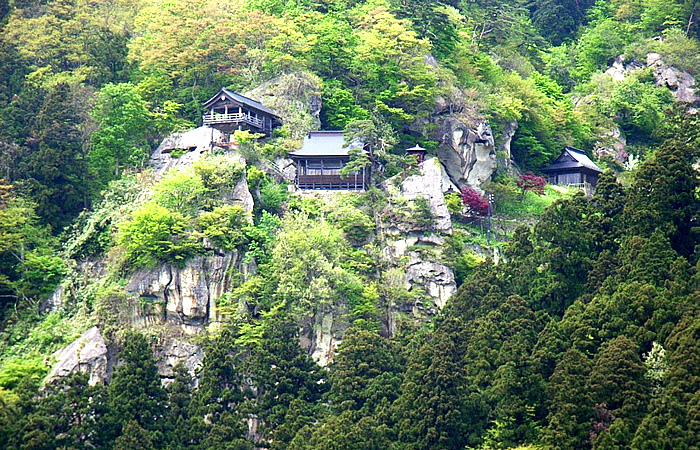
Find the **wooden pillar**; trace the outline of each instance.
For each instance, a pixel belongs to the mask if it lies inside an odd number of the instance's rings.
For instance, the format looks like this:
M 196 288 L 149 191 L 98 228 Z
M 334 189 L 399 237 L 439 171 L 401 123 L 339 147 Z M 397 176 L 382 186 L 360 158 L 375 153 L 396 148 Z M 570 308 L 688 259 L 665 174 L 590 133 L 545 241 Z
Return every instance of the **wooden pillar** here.
M 228 115 L 228 106 L 226 103 L 225 108 L 225 115 Z

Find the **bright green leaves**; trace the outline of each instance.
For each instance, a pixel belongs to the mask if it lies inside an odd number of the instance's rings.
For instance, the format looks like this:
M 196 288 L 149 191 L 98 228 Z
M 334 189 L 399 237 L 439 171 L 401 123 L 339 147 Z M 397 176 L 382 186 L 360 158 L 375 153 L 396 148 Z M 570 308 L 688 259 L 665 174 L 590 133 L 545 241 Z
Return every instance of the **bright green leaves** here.
M 203 212 L 197 217 L 198 226 L 204 236 L 212 240 L 216 247 L 229 251 L 233 251 L 247 241 L 248 237 L 244 230 L 250 224 L 251 220 L 250 214 L 245 212 L 244 208 L 239 205 L 224 205 L 215 208 L 210 212 Z
M 135 267 L 154 267 L 161 262 L 168 262 L 182 265 L 186 259 L 202 250 L 202 244 L 187 234 L 188 222 L 185 216 L 180 213 L 171 211 L 155 203 L 148 203 L 135 212 L 132 219 L 121 225 L 119 233 L 118 243 L 124 246 L 126 259 Z
M 167 173 L 159 183 L 154 188 L 154 201 L 160 205 L 172 211 L 176 211 L 186 215 L 194 215 L 201 204 L 205 193 L 205 188 L 201 177 L 195 175 L 192 170 L 177 170 Z
M 98 180 L 98 189 L 104 187 L 110 180 L 118 178 L 125 168 L 142 167 L 150 150 L 145 139 L 149 120 L 149 115 L 146 105 L 134 85 L 127 83 L 106 85 L 100 92 L 97 103 L 92 114 L 99 128 L 92 134 L 92 148 L 89 154 L 90 167 Z

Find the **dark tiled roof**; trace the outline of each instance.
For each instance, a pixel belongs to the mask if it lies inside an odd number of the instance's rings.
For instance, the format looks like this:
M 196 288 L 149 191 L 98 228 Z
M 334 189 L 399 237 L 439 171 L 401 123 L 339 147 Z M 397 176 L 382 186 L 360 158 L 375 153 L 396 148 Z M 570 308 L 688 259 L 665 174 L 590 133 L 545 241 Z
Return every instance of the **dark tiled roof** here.
M 543 172 L 553 172 L 568 169 L 585 168 L 597 172 L 602 173 L 602 170 L 594 163 L 590 159 L 583 151 L 567 146 L 559 157 L 550 165 L 540 170 Z
M 266 107 L 261 103 L 257 101 L 244 96 L 237 93 L 224 88 L 222 88 L 216 95 L 203 104 L 204 107 L 207 108 L 212 104 L 216 102 L 221 96 L 223 94 L 227 96 L 233 100 L 238 102 L 249 107 L 276 117 L 279 117 L 274 111 Z
M 295 157 L 328 156 L 349 156 L 348 150 L 355 148 L 361 148 L 365 145 L 359 142 L 355 142 L 345 147 L 344 135 L 342 131 L 311 131 L 305 138 L 301 149 L 289 153 L 290 156 Z

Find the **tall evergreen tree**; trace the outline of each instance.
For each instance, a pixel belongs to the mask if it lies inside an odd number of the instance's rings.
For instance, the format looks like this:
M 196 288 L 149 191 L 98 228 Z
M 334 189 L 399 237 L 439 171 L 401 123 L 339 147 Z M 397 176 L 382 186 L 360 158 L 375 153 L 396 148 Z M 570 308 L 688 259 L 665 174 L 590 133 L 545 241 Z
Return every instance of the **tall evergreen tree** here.
M 589 389 L 585 386 L 592 368 L 592 362 L 582 353 L 575 349 L 569 349 L 560 359 L 552 376 L 547 383 L 548 403 L 549 413 L 546 420 L 547 426 L 543 432 L 543 440 L 554 448 L 567 449 L 575 449 L 584 448 L 589 438 L 590 422 L 593 416 L 593 407 Z
M 125 336 L 125 343 L 121 358 L 124 364 L 118 367 L 109 385 L 110 424 L 114 424 L 116 435 L 123 434 L 124 429 L 132 420 L 149 435 L 151 440 L 157 443 L 163 441 L 164 419 L 166 415 L 166 407 L 167 395 L 162 385 L 150 346 L 145 336 L 137 333 L 132 333 Z M 131 431 L 137 434 L 142 432 L 133 426 Z
M 83 121 L 74 107 L 74 94 L 68 84 L 60 83 L 49 92 L 37 116 L 35 138 L 29 141 L 30 154 L 20 163 L 20 170 L 24 177 L 24 181 L 37 205 L 37 212 L 44 222 L 51 225 L 56 233 L 70 222 L 87 204 L 86 175 L 87 166 L 84 154 L 82 133 L 78 127 Z

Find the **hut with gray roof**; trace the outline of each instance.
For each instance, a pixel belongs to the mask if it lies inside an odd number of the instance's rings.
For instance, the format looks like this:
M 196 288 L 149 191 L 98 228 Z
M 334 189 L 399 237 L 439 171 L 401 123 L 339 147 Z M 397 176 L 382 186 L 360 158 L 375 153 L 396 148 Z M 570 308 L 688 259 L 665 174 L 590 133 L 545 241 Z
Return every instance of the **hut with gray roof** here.
M 364 144 L 360 142 L 354 142 L 346 144 L 343 131 L 311 131 L 305 138 L 301 149 L 289 153 L 289 157 L 296 163 L 295 185 L 301 189 L 326 190 L 365 190 L 369 181 L 369 168 L 364 168 L 347 176 L 341 175 L 340 170 L 350 161 L 350 152 L 354 150 L 367 151 Z
M 254 133 L 263 133 L 269 136 L 273 129 L 283 124 L 280 117 L 276 113 L 259 102 L 227 89 L 223 88 L 215 95 L 202 105 L 209 111 L 203 117 L 203 124 L 220 130 L 228 135 L 235 130 L 249 130 Z
M 556 160 L 550 165 L 540 170 L 547 176 L 548 183 L 558 185 L 578 187 L 587 191 L 594 189 L 599 176 L 602 171 L 583 151 L 567 146 Z

